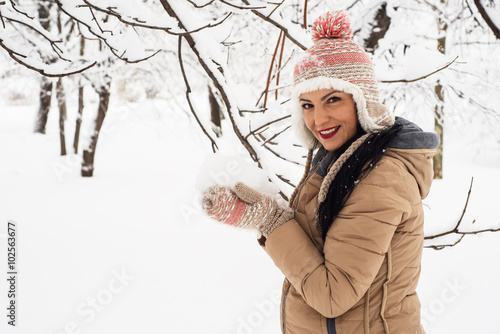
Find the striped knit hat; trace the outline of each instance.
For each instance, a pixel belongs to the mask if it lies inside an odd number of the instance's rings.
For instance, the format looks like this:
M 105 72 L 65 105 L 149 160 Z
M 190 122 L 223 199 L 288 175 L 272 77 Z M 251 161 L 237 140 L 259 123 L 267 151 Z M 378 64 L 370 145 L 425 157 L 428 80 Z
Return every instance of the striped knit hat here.
M 394 116 L 379 101 L 379 92 L 372 62 L 370 56 L 355 42 L 351 40 L 352 34 L 351 23 L 345 11 L 328 12 L 317 19 L 313 24 L 312 33 L 314 44 L 297 63 L 294 70 L 294 86 L 292 96 L 293 105 L 292 120 L 294 130 L 304 146 L 309 149 L 314 147 L 316 139 L 306 126 L 304 121 L 302 108 L 299 103 L 299 98 L 301 94 L 323 89 L 333 88 L 351 94 L 356 105 L 358 120 L 362 128 L 369 133 L 381 130 L 394 124 Z
M 294 70 L 294 86 L 292 94 L 292 128 L 303 144 L 309 151 L 305 173 L 299 184 L 304 181 L 309 171 L 312 158 L 312 150 L 317 147 L 317 140 L 307 127 L 304 120 L 302 108 L 299 103 L 299 98 L 301 94 L 323 89 L 332 88 L 352 95 L 357 109 L 357 117 L 361 126 L 367 133 L 353 142 L 350 146 L 335 162 L 330 168 L 322 183 L 318 196 L 319 205 L 324 201 L 329 187 L 335 176 L 347 159 L 354 153 L 370 134 L 390 127 L 394 124 L 395 118 L 379 100 L 379 92 L 372 62 L 370 56 L 355 42 L 351 40 L 352 34 L 351 24 L 346 12 L 340 10 L 324 14 L 315 21 L 312 28 L 313 45 L 297 63 Z M 298 186 L 290 198 L 290 203 L 292 203 L 297 193 Z

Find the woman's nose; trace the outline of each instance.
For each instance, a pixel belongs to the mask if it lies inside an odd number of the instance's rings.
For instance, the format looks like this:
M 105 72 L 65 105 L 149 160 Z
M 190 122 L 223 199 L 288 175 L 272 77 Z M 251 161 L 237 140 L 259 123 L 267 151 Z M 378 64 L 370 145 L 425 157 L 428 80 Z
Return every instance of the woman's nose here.
M 319 107 L 319 108 L 317 107 L 315 111 L 315 124 L 318 126 L 325 124 L 329 119 L 329 117 L 324 108 Z

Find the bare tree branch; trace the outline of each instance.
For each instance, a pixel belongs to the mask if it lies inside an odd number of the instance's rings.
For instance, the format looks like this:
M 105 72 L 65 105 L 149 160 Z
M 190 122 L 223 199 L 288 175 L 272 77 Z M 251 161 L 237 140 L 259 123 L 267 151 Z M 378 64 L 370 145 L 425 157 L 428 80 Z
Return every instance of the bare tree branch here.
M 192 113 L 203 132 L 209 139 L 211 141 L 212 151 L 215 153 L 218 147 L 214 139 L 210 135 L 204 127 L 202 123 L 198 117 L 196 112 L 194 109 L 190 96 L 191 92 L 191 88 L 185 72 L 184 67 L 182 56 L 182 36 L 179 36 L 178 43 L 178 51 L 179 63 L 182 74 L 186 87 L 186 99 Z
M 133 60 L 128 58 L 129 57 L 124 57 L 126 50 L 123 50 L 121 54 L 119 54 L 117 48 L 109 42 L 107 38 L 103 34 L 105 31 L 100 26 L 96 19 L 91 7 L 88 8 L 97 26 L 101 32 L 101 34 L 95 31 L 93 26 L 90 23 L 78 18 L 67 10 L 64 5 L 60 0 L 55 0 L 61 11 L 74 20 L 79 23 L 87 27 L 91 33 L 97 37 L 106 44 L 111 52 L 118 58 L 128 63 L 138 63 L 149 59 L 153 57 L 162 50 L 158 50 L 151 54 L 145 57 Z
M 197 32 L 206 29 L 215 27 L 225 22 L 232 14 L 228 13 L 225 17 L 219 20 L 214 23 L 210 23 L 193 30 L 180 32 L 176 32 L 170 27 L 163 27 L 147 24 L 137 18 L 133 18 L 132 20 L 125 18 L 119 13 L 115 11 L 112 7 L 102 8 L 95 5 L 91 3 L 87 0 L 83 0 L 88 7 L 107 14 L 115 17 L 121 22 L 131 26 L 139 27 L 149 29 L 166 31 L 169 34 L 177 36 L 183 36 Z
M 380 82 L 385 83 L 409 83 L 418 81 L 426 78 L 447 68 L 452 64 L 458 59 L 458 56 L 456 56 L 453 60 L 444 66 L 430 73 L 415 79 L 409 79 L 389 80 L 383 80 Z
M 12 0 L 10 0 L 11 5 L 14 10 L 20 14 L 27 17 L 27 18 L 31 20 L 35 19 L 35 18 L 30 16 L 26 13 L 22 11 L 17 8 L 17 4 Z M 0 4 L 5 4 L 5 2 L 1 3 Z
M 215 2 L 215 0 L 211 0 L 208 2 L 202 5 L 199 5 L 195 3 L 195 2 L 191 0 L 187 0 L 188 2 L 196 8 L 203 8 L 210 5 Z
M 438 250 L 444 249 L 446 247 L 451 247 L 456 245 L 464 239 L 465 235 L 478 234 L 486 232 L 496 232 L 500 231 L 500 228 L 494 229 L 485 229 L 467 232 L 459 231 L 463 218 L 466 212 L 470 197 L 472 189 L 473 183 L 473 178 L 471 178 L 471 182 L 464 207 L 461 215 L 454 228 L 444 232 L 433 235 L 427 236 L 424 237 L 424 240 L 431 240 L 442 237 L 448 235 L 460 235 L 460 238 L 452 244 L 433 245 L 425 246 L 424 247 L 433 249 Z M 474 220 L 472 223 L 476 222 Z
M 269 87 L 271 80 L 273 66 L 275 61 L 278 50 L 280 45 L 281 39 L 283 35 L 283 31 L 281 31 L 272 57 L 270 66 L 268 76 L 266 83 L 265 94 L 264 98 L 264 102 L 263 107 L 266 108 L 268 92 L 269 91 Z
M 282 30 L 286 37 L 303 50 L 307 50 L 307 47 L 291 34 L 289 30 L 282 24 L 275 20 L 271 18 L 271 16 L 274 12 L 274 11 L 269 15 L 267 16 L 261 12 L 257 10 L 252 10 L 250 11 L 263 20 L 275 26 L 281 30 Z M 241 1 L 247 5 L 251 4 L 246 0 Z
M 237 5 L 233 4 L 228 1 L 224 0 L 218 0 L 222 3 L 234 8 L 245 10 L 252 9 L 264 9 L 267 7 L 265 6 L 245 6 Z
M 230 121 L 233 127 L 233 130 L 238 138 L 249 153 L 251 157 L 258 165 L 261 169 L 262 166 L 254 149 L 243 136 L 237 126 L 232 114 L 233 110 L 237 109 L 237 106 L 233 105 L 225 89 L 217 77 L 217 75 L 213 68 L 214 65 L 209 64 L 197 49 L 195 40 L 193 35 L 189 34 L 184 36 L 190 47 L 196 56 L 199 62 L 221 95 L 221 97 L 225 104 Z M 170 5 L 167 0 L 160 0 L 160 2 L 169 15 L 177 20 L 180 28 L 186 30 L 183 23 Z
M 483 1 L 479 0 L 474 0 L 474 2 L 478 10 L 482 17 L 497 39 L 500 39 L 500 27 L 496 25 L 494 21 L 492 20 L 483 3 Z M 490 4 L 494 5 L 493 0 Z
M 57 73 L 52 73 L 48 71 L 38 67 L 36 67 L 29 63 L 26 59 L 27 59 L 26 55 L 21 54 L 11 49 L 5 45 L 0 38 L 0 46 L 7 51 L 10 57 L 17 62 L 22 65 L 29 69 L 33 70 L 47 77 L 58 77 L 69 76 L 75 74 L 81 73 L 92 67 L 98 63 L 95 61 L 81 68 L 73 70 L 58 71 Z
M 55 40 L 43 28 L 36 25 L 31 22 L 26 22 L 20 19 L 10 16 L 8 16 L 4 13 L 0 12 L 0 16 L 3 23 L 3 18 L 7 19 L 10 23 L 14 22 L 24 26 L 35 32 L 49 43 L 53 49 L 61 59 L 69 61 L 69 60 L 63 58 L 60 53 L 62 50 L 58 47 L 56 43 L 61 43 L 62 41 L 61 39 Z M 5 29 L 5 24 L 4 27 Z
M 291 115 L 287 115 L 269 122 L 261 126 L 256 129 L 251 131 L 245 136 L 245 141 L 249 136 L 254 135 L 254 136 L 260 133 L 260 131 L 266 128 L 270 125 L 291 117 Z

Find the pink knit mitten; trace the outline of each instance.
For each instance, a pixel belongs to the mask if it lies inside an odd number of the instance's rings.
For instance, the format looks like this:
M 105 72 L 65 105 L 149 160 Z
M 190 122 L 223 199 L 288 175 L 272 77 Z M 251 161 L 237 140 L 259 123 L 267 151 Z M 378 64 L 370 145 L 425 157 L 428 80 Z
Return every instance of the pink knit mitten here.
M 256 228 L 262 235 L 266 237 L 275 229 L 294 217 L 293 211 L 289 208 L 280 207 L 275 199 L 269 196 L 262 194 L 239 182 L 235 186 L 235 193 L 230 188 L 218 186 L 212 186 L 205 192 L 202 201 L 202 206 L 205 212 L 212 218 L 222 223 L 243 228 Z

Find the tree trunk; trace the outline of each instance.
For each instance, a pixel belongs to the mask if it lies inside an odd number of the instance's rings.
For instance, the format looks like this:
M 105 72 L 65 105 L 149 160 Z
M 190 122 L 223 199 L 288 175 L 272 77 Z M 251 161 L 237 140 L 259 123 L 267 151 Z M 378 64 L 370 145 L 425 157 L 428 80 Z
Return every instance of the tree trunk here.
M 78 153 L 78 149 L 80 133 L 81 126 L 83 114 L 84 102 L 84 88 L 82 85 L 81 79 L 79 80 L 78 97 L 78 113 L 76 121 L 75 131 L 73 144 L 74 152 L 76 155 Z M 80 56 L 84 56 L 85 40 L 82 34 L 80 42 Z
M 218 137 L 222 134 L 221 127 L 221 112 L 220 107 L 216 98 L 212 91 L 212 90 L 209 86 L 208 91 L 209 89 L 209 101 L 211 113 L 211 119 L 213 126 L 213 130 L 217 137 Z
M 94 158 L 100 131 L 106 115 L 108 109 L 110 96 L 110 79 L 105 77 L 105 84 L 101 86 L 98 92 L 99 98 L 98 114 L 95 121 L 93 134 L 90 140 L 89 147 L 83 151 L 83 159 L 82 164 L 81 175 L 85 177 L 89 177 L 93 176 L 94 166 Z
M 65 97 L 64 88 L 62 84 L 62 78 L 59 78 L 56 85 L 56 97 L 58 102 L 59 116 L 59 127 L 60 139 L 61 155 L 66 155 L 65 130 L 65 123 L 67 110 L 66 109 L 66 104 Z
M 84 87 L 80 85 L 78 91 L 78 113 L 76 121 L 75 131 L 73 145 L 75 155 L 76 154 L 78 153 L 78 149 L 80 133 L 81 126 L 83 113 L 84 103 Z
M 49 78 L 43 76 L 41 79 L 39 99 L 40 100 L 38 113 L 35 124 L 34 133 L 40 133 L 45 134 L 46 130 L 46 125 L 51 104 L 52 91 L 53 85 Z
M 40 85 L 40 101 L 39 108 L 35 124 L 34 133 L 40 133 L 45 134 L 46 130 L 46 126 L 48 115 L 50 109 L 51 103 L 52 90 L 53 86 L 52 81 L 46 77 L 42 77 Z M 39 21 L 42 27 L 46 30 L 50 30 L 50 12 L 51 2 L 43 0 L 38 3 L 38 11 Z
M 367 52 L 372 53 L 377 49 L 379 41 L 384 38 L 385 35 L 389 28 L 391 22 L 391 18 L 387 14 L 387 9 L 386 11 L 387 3 L 383 1 L 380 5 L 374 18 L 375 20 L 373 24 L 369 24 L 373 27 L 369 37 L 364 40 L 364 46 Z
M 435 93 L 440 103 L 435 106 L 435 120 L 434 129 L 436 133 L 440 136 L 440 144 L 436 151 L 433 159 L 434 179 L 443 179 L 443 136 L 444 132 L 443 123 L 443 111 L 444 97 L 442 87 L 438 81 L 435 87 Z
M 435 92 L 438 102 L 435 108 L 435 132 L 439 134 L 440 138 L 440 144 L 436 151 L 433 159 L 434 179 L 443 179 L 443 154 L 444 124 L 444 99 L 443 88 L 438 80 L 435 87 Z M 446 49 L 446 37 L 447 25 L 444 21 L 439 18 L 438 21 L 438 33 L 443 36 L 438 39 L 437 47 L 439 52 L 445 55 Z M 447 0 L 441 0 L 441 3 L 445 3 Z

